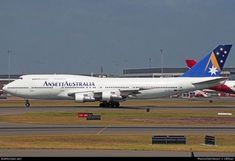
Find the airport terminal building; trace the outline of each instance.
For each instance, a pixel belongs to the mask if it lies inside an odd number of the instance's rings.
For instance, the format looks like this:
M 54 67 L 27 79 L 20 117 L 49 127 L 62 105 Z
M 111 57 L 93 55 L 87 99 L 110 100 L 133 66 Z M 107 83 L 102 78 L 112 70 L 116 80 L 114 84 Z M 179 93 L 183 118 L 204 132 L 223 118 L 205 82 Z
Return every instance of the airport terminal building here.
M 180 76 L 188 70 L 188 68 L 163 68 L 165 69 L 159 68 L 141 68 L 137 69 L 124 69 L 122 75 L 119 76 L 124 77 L 178 77 Z M 224 68 L 221 74 L 224 77 L 228 77 L 229 80 L 235 80 L 235 67 L 231 67 L 227 68 Z

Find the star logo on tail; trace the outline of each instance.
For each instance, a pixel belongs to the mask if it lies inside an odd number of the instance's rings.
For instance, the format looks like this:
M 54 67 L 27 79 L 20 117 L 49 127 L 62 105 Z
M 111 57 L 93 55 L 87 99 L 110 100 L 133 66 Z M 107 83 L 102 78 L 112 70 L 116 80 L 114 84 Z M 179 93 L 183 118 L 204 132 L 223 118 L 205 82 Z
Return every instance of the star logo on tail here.
M 210 76 L 215 75 L 216 75 L 218 71 L 216 67 L 212 66 L 213 67 L 209 68 L 209 73 L 212 75 Z

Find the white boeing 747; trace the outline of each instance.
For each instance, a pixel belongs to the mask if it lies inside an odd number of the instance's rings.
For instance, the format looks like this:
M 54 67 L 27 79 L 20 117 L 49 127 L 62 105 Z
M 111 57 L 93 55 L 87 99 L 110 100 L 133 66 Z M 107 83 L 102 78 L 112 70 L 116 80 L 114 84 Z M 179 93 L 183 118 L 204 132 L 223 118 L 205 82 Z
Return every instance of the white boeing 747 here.
M 21 97 L 26 99 L 25 106 L 28 107 L 30 106 L 28 99 L 39 99 L 74 100 L 77 102 L 89 102 L 100 101 L 100 107 L 119 107 L 121 102 L 130 99 L 148 99 L 162 97 L 195 90 L 208 88 L 216 85 L 223 84 L 227 78 L 220 77 L 220 74 L 232 45 L 219 45 L 192 68 L 190 69 L 180 77 L 172 78 L 102 78 L 77 75 L 62 75 L 58 74 L 44 75 L 24 75 L 3 87 L 4 91 L 12 95 Z

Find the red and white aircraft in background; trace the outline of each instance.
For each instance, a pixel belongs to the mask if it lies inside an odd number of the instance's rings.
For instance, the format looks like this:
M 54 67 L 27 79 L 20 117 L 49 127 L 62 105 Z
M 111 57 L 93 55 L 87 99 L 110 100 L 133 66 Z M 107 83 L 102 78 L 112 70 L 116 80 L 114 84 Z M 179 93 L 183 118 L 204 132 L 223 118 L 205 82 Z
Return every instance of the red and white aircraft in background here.
M 228 95 L 227 96 L 229 96 L 235 97 L 235 81 L 229 80 L 225 80 L 227 81 L 223 84 L 212 87 L 208 89 L 202 90 L 193 91 L 195 92 L 195 96 L 198 97 L 209 97 L 208 92 L 210 92 L 212 90 L 220 92 L 223 92 L 218 94 L 220 95 L 218 96 L 226 96 L 226 93 L 230 94 Z M 195 60 L 191 59 L 188 59 L 185 61 L 188 68 L 191 69 L 197 62 Z

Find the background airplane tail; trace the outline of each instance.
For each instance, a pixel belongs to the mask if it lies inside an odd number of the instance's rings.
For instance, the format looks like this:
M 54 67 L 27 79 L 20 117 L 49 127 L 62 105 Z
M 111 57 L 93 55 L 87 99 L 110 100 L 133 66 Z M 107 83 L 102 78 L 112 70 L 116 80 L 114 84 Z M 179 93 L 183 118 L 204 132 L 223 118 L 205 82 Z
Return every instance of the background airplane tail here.
M 184 73 L 181 77 L 216 77 L 220 76 L 220 74 L 223 68 L 226 61 L 228 55 L 232 46 L 233 45 L 219 45 L 212 51 L 190 69 Z
M 197 62 L 195 60 L 191 59 L 186 59 L 188 60 L 185 60 L 187 66 L 190 70 Z

